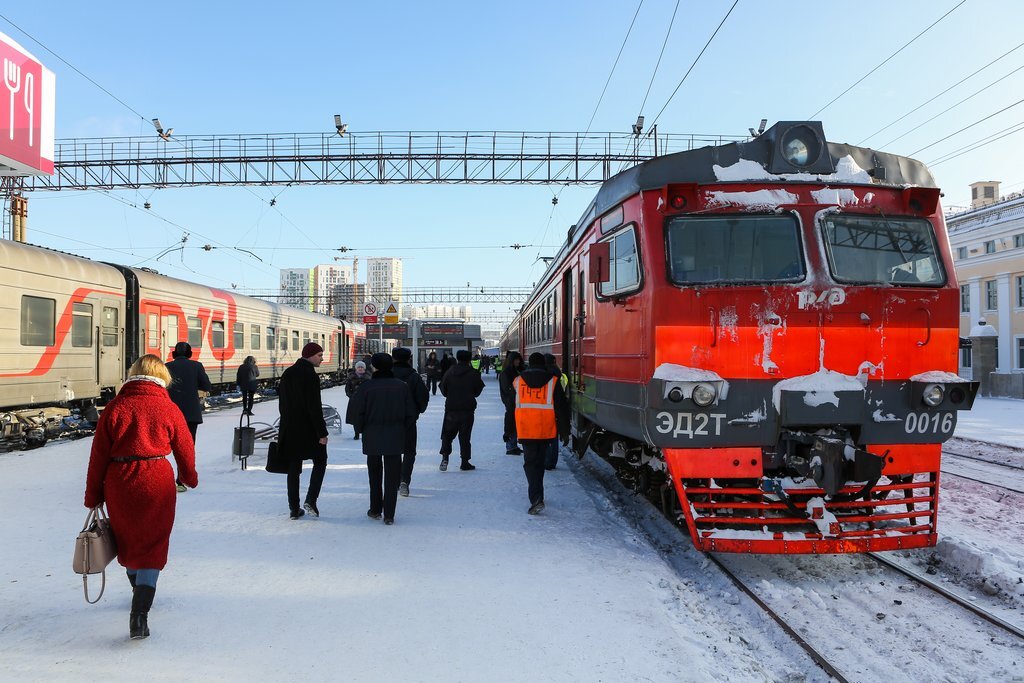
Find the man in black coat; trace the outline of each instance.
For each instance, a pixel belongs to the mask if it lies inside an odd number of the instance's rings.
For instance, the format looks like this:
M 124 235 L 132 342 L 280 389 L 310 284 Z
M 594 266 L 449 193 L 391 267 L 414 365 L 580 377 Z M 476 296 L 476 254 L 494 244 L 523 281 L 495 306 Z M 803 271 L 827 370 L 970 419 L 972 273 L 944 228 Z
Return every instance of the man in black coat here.
M 389 354 L 377 353 L 372 357 L 373 377 L 359 388 L 351 400 L 351 415 L 353 427 L 362 433 L 362 452 L 366 455 L 370 494 L 370 507 L 366 514 L 373 519 L 380 519 L 383 514 L 385 524 L 393 525 L 402 465 L 401 459 L 408 430 L 414 428 L 418 413 L 412 393 L 406 383 L 396 378 L 392 372 L 393 360 Z
M 420 375 L 411 365 L 412 352 L 408 348 L 398 347 L 391 352 L 394 360 L 393 375 L 409 386 L 417 412 L 416 418 L 426 410 L 429 402 L 429 392 Z M 417 431 L 417 426 L 415 420 L 411 427 L 406 430 L 402 462 L 401 482 L 399 486 L 399 494 L 403 496 L 409 496 L 409 487 L 416 457 Z
M 323 362 L 323 347 L 311 341 L 303 347 L 302 357 L 282 373 L 278 388 L 280 418 L 279 425 L 278 446 L 289 458 L 290 467 L 287 477 L 288 500 L 291 519 L 296 520 L 306 514 L 299 504 L 299 482 L 304 459 L 312 459 L 313 465 L 310 482 L 303 508 L 313 516 L 319 517 L 317 501 L 326 471 L 328 432 L 322 409 L 320 383 L 315 369 Z
M 191 360 L 192 348 L 188 342 L 178 342 L 173 349 L 173 360 L 165 364 L 173 379 L 168 391 L 171 399 L 181 411 L 189 428 L 194 444 L 198 425 L 203 422 L 202 409 L 199 398 L 199 391 L 212 392 L 212 385 L 202 363 Z
M 518 445 L 515 423 L 515 413 L 516 393 L 512 383 L 522 370 L 522 355 L 515 351 L 508 351 L 501 370 L 498 374 L 500 397 L 505 408 L 503 439 L 505 443 L 507 455 L 519 455 L 523 452 Z
M 456 353 L 457 364 L 443 375 L 440 385 L 441 394 L 446 397 L 445 410 L 441 433 L 441 471 L 447 471 L 449 455 L 452 451 L 453 440 L 458 436 L 462 462 L 460 470 L 472 470 L 476 468 L 471 463 L 471 437 L 477 400 L 485 385 L 479 372 L 469 365 L 472 357 L 468 350 L 461 350 Z

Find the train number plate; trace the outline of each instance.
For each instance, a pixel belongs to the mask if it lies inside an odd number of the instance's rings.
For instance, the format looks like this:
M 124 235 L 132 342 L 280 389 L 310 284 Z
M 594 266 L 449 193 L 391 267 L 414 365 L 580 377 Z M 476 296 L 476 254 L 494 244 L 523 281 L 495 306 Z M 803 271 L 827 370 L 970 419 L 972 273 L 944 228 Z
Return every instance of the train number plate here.
M 940 413 L 929 413 L 925 412 L 917 413 L 912 412 L 907 415 L 904 425 L 906 434 L 951 434 L 955 426 L 954 413 L 950 412 Z
M 655 429 L 660 433 L 677 437 L 684 436 L 690 438 L 697 436 L 721 436 L 721 423 L 726 419 L 726 414 L 715 414 L 682 412 L 672 413 L 663 411 L 655 415 Z

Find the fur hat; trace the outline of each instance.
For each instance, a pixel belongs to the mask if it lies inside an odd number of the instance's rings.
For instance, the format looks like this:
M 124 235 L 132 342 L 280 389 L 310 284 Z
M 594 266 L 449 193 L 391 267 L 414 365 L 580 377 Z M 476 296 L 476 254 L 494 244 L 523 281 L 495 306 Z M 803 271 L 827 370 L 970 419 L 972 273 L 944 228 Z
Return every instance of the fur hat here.
M 389 353 L 376 353 L 372 356 L 371 363 L 376 370 L 389 371 L 393 368 L 393 358 Z
M 544 354 L 539 352 L 535 352 L 530 354 L 528 361 L 529 366 L 534 367 L 544 367 L 546 366 Z
M 182 357 L 187 358 L 191 358 L 192 354 L 192 346 L 187 342 L 182 341 L 177 343 L 175 346 L 172 354 L 174 358 Z
M 468 363 L 472 358 L 471 353 L 467 350 L 459 350 L 456 354 L 456 361 L 463 363 Z
M 406 362 L 412 359 L 412 353 L 410 349 L 402 347 L 396 347 L 391 354 L 395 362 Z
M 323 347 L 318 344 L 314 342 L 308 342 L 303 348 L 301 354 L 303 358 L 309 358 L 324 351 Z

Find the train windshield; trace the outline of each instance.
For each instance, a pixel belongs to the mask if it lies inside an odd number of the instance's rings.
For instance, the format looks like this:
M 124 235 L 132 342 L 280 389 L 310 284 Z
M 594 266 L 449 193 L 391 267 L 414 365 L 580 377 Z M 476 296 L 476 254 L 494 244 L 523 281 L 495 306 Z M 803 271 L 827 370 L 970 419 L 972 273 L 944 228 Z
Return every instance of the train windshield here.
M 946 278 L 938 252 L 933 227 L 927 220 L 903 217 L 869 216 L 845 214 L 829 214 L 822 219 L 822 226 L 830 269 L 835 280 L 841 282 L 892 284 L 904 286 L 938 286 L 945 283 Z
M 741 216 L 682 216 L 670 219 L 667 224 L 668 257 L 671 281 L 678 284 L 799 281 L 804 279 L 805 271 L 799 235 L 799 226 L 795 217 L 790 215 L 778 216 L 745 215 Z

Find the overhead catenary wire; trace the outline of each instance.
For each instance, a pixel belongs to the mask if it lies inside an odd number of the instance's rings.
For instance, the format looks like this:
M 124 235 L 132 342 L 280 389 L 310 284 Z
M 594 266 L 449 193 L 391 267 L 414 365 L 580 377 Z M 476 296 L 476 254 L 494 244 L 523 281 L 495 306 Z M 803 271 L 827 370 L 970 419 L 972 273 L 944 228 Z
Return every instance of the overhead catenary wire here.
M 1018 132 L 1024 131 L 1024 121 L 1022 121 L 969 145 L 953 151 L 942 157 L 937 158 L 935 161 L 928 162 L 928 166 L 935 166 L 963 155 L 1014 134 Z
M 850 86 L 809 117 L 808 120 L 813 120 L 820 114 L 883 66 L 891 60 L 952 13 L 966 2 L 966 0 L 960 0 L 959 3 L 949 10 L 938 19 L 893 53 Z
M 680 0 L 677 0 L 675 6 L 672 16 L 669 23 L 663 43 L 646 92 L 642 103 L 638 112 L 638 116 L 642 114 L 651 90 L 668 42 L 680 4 Z
M 868 140 L 898 123 L 940 97 L 1009 55 L 1024 46 L 1024 41 L 1013 48 L 971 73 L 911 110 L 856 143 L 857 146 L 861 146 Z
M 74 71 L 133 113 L 145 122 L 147 122 L 145 117 L 135 109 L 129 105 L 123 100 L 101 85 L 47 46 L 16 24 L 6 16 L 0 13 L 0 17 L 8 23 Z
M 735 0 L 730 8 L 697 56 L 661 109 L 652 121 L 648 130 L 648 136 L 650 134 L 661 115 L 665 110 L 695 67 L 737 5 L 740 0 Z
M 893 139 L 881 146 L 885 148 L 897 141 L 918 130 L 923 126 L 931 122 L 978 95 L 1016 73 L 1024 69 L 1024 65 L 1022 65 L 964 98 L 935 115 L 919 124 L 912 129 Z
M 965 131 L 1012 108 L 1024 103 L 1024 98 L 982 118 L 944 137 L 914 151 L 905 156 L 913 157 L 923 150 L 928 149 Z

